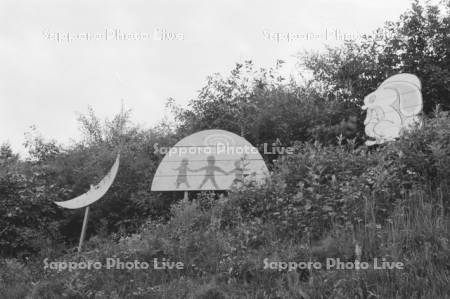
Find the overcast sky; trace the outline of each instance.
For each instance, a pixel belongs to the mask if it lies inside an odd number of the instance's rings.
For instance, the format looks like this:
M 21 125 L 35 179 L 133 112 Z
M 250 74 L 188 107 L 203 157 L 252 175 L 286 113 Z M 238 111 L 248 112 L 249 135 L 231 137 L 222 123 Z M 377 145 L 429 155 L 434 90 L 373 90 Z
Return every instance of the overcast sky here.
M 204 84 L 207 76 L 217 72 L 228 73 L 236 62 L 251 59 L 259 66 L 273 66 L 277 59 L 287 60 L 286 72 L 293 71 L 293 54 L 304 49 L 322 49 L 324 44 L 337 44 L 343 42 L 334 36 L 336 31 L 354 36 L 374 30 L 388 20 L 396 20 L 410 5 L 410 0 L 382 0 L 372 1 L 350 0 L 296 0 L 258 1 L 254 0 L 198 1 L 146 1 L 142 0 L 120 1 L 0 0 L 0 142 L 9 141 L 17 151 L 23 152 L 24 133 L 33 125 L 47 138 L 65 143 L 78 136 L 77 113 L 85 113 L 90 104 L 100 117 L 110 117 L 119 112 L 122 97 L 127 108 L 133 109 L 133 122 L 148 126 L 158 123 L 166 113 L 164 105 L 167 98 L 171 97 L 184 106 Z M 275 33 L 297 35 L 296 40 L 274 40 Z

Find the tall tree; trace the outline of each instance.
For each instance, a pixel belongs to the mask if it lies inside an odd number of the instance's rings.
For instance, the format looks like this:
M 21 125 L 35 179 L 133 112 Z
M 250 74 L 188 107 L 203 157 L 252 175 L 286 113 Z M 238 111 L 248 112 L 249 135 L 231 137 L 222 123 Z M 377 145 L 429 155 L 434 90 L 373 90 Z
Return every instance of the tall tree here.
M 361 104 L 364 96 L 371 92 L 384 80 L 391 75 L 404 72 L 416 74 L 422 80 L 424 100 L 424 111 L 428 113 L 432 111 L 437 104 L 448 110 L 450 107 L 450 1 L 443 1 L 441 5 L 422 4 L 417 0 L 412 3 L 410 9 L 400 17 L 399 21 L 386 23 L 384 27 L 378 29 L 371 35 L 365 36 L 360 40 L 346 42 L 344 46 L 337 48 L 328 48 L 325 53 L 316 53 L 306 52 L 298 55 L 300 64 L 304 66 L 312 72 L 314 79 L 319 81 L 325 88 L 325 93 L 328 98 L 346 101 L 350 100 Z

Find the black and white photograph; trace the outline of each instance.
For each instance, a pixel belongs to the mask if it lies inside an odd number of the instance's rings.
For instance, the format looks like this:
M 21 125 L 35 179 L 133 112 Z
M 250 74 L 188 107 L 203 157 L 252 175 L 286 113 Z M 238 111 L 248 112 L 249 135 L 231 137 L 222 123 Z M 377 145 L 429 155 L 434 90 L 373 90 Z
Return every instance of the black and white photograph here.
M 450 0 L 282 0 L 278 1 L 198 0 L 90 0 L 0 0 L 0 299 L 126 299 L 130 298 L 193 299 L 441 299 L 450 298 Z

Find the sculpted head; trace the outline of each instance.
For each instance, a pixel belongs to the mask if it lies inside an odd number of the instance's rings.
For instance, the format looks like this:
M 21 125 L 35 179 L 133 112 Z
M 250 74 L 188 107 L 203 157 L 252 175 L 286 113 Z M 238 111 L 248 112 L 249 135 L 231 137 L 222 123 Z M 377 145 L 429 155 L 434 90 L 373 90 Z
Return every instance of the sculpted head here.
M 368 111 L 364 122 L 366 135 L 377 140 L 365 142 L 369 145 L 383 142 L 397 138 L 404 131 L 418 124 L 419 120 L 418 114 L 422 111 L 422 98 L 420 81 L 416 76 L 409 74 L 401 74 L 390 77 L 386 80 L 373 92 L 365 97 L 362 109 Z

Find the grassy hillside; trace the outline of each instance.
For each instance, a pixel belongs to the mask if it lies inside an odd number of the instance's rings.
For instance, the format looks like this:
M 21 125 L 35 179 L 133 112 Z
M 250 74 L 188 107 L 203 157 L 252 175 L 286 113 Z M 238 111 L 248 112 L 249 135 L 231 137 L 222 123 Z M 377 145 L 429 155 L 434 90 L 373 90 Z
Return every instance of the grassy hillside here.
M 12 259 L 2 260 L 0 293 L 2 298 L 20 298 L 28 296 L 35 298 L 330 298 L 444 298 L 450 296 L 449 198 L 450 140 L 450 119 L 446 113 L 441 113 L 435 117 L 427 120 L 423 128 L 406 135 L 396 142 L 376 148 L 355 147 L 351 144 L 331 146 L 307 143 L 297 144 L 295 154 L 280 158 L 270 179 L 263 187 L 248 185 L 225 196 L 203 193 L 191 201 L 179 201 L 171 207 L 170 219 L 166 221 L 149 221 L 135 234 L 118 239 L 111 236 L 90 238 L 85 252 L 79 256 L 73 253 L 49 257 L 49 261 L 99 261 L 105 263 L 107 258 L 117 258 L 123 261 L 146 261 L 152 264 L 154 258 L 184 263 L 184 269 L 178 270 L 121 270 L 115 269 L 60 271 L 45 268 L 42 260 L 25 263 Z M 374 258 L 403 263 L 404 269 L 318 269 L 265 269 L 266 262 L 318 262 L 324 264 L 327 258 L 338 258 L 343 262 L 373 262 Z

